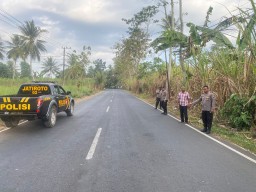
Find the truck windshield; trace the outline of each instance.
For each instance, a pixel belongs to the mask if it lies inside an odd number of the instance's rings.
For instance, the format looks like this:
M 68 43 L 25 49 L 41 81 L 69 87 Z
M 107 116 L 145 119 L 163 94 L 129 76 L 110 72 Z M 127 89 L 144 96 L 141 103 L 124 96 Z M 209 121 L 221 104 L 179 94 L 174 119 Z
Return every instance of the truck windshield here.
M 18 94 L 33 95 L 45 95 L 50 94 L 50 89 L 48 85 L 36 84 L 37 85 L 31 84 L 25 84 L 27 85 L 22 85 L 19 90 Z

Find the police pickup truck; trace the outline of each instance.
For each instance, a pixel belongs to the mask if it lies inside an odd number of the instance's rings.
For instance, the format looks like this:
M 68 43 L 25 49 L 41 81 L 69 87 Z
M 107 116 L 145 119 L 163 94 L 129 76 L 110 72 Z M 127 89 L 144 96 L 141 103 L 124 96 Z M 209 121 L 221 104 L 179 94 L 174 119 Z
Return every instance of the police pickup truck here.
M 67 116 L 72 116 L 74 111 L 74 107 L 75 103 L 73 98 L 71 96 L 71 92 L 69 91 L 66 92 L 61 86 L 56 84 L 53 82 L 32 82 L 34 83 L 22 84 L 20 87 L 17 95 L 10 95 L 0 96 L 0 117 L 7 127 L 16 127 L 20 120 L 30 120 L 41 119 L 44 125 L 49 128 L 53 127 L 56 123 L 56 117 L 57 113 L 62 112 L 66 112 Z

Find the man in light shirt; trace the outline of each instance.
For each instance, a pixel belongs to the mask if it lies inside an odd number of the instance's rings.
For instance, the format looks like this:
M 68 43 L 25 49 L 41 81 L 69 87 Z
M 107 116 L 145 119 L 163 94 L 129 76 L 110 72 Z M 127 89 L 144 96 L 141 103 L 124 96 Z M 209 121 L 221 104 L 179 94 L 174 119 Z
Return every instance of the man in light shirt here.
M 182 87 L 181 90 L 182 91 L 178 93 L 178 103 L 180 111 L 180 117 L 182 124 L 183 122 L 188 123 L 188 106 L 191 99 L 189 94 L 186 90 L 185 92 L 185 87 Z

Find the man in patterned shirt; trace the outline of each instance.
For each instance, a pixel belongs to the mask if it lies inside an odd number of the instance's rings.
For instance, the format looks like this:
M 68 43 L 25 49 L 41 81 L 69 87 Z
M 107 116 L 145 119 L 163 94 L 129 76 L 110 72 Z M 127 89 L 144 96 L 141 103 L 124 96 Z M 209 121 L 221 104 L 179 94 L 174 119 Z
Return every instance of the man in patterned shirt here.
M 187 109 L 191 98 L 190 97 L 189 93 L 185 91 L 185 87 L 182 87 L 181 90 L 181 92 L 179 92 L 178 97 L 178 103 L 180 111 L 180 116 L 181 122 L 184 122 L 185 119 L 185 123 L 188 123 L 188 114 Z

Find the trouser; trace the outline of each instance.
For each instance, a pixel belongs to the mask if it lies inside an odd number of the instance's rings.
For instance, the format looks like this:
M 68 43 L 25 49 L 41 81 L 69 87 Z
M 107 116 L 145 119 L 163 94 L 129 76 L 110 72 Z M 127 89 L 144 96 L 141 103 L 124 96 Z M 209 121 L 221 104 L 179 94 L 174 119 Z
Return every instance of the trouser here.
M 188 121 L 188 117 L 187 106 L 180 106 L 182 105 L 179 106 L 180 110 L 180 116 L 181 122 L 184 122 L 184 117 L 185 119 L 186 124 Z
M 213 113 L 212 113 L 209 111 L 202 111 L 202 119 L 204 127 L 204 131 L 206 131 L 210 133 L 211 131 L 212 122 L 213 118 Z
M 163 110 L 165 115 L 166 113 L 167 115 L 167 101 L 161 101 Z
M 160 105 L 160 109 L 161 109 L 161 105 L 160 98 L 156 98 L 156 102 L 155 107 L 157 110 L 158 106 L 159 105 Z

